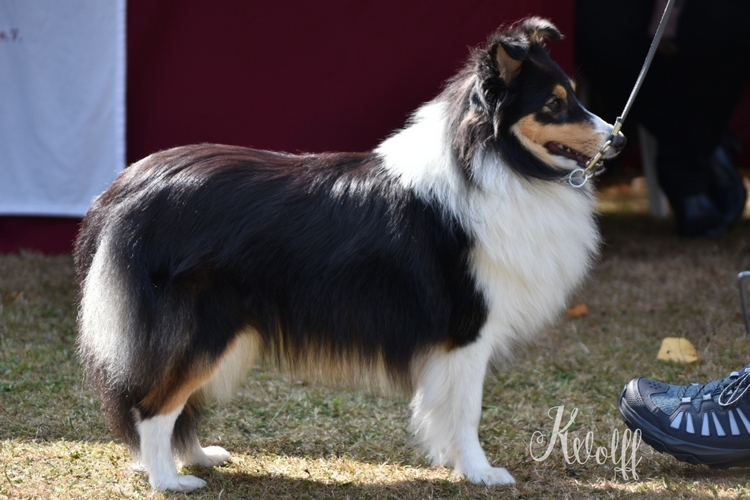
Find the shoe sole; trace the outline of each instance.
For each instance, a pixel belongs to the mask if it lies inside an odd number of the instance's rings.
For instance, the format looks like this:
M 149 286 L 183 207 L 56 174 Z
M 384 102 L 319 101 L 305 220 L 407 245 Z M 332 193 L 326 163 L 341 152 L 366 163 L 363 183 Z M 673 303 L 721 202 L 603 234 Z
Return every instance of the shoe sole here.
M 624 389 L 619 398 L 619 407 L 621 415 L 626 425 L 633 431 L 640 428 L 642 440 L 654 448 L 657 452 L 666 453 L 675 457 L 676 459 L 696 465 L 706 465 L 712 468 L 745 467 L 750 465 L 750 449 L 744 450 L 730 450 L 699 445 L 678 439 L 668 434 L 641 418 L 638 414 L 627 402 L 624 396 Z

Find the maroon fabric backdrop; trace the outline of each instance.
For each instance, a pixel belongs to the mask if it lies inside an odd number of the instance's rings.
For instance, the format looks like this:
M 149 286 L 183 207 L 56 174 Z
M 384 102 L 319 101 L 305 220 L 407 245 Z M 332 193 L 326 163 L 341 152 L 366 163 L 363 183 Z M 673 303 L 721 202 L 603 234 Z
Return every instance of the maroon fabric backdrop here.
M 412 110 L 438 93 L 442 83 L 460 67 L 468 53 L 467 47 L 481 43 L 498 26 L 532 14 L 549 17 L 566 35 L 565 41 L 551 43 L 552 54 L 568 72 L 573 72 L 573 0 L 527 0 L 442 2 L 360 1 L 330 0 L 323 5 L 305 1 L 239 2 L 232 0 L 128 0 L 127 158 L 130 163 L 160 149 L 197 142 L 217 142 L 288 151 L 369 150 L 403 123 Z M 0 253 L 28 249 L 51 253 L 69 252 L 79 220 L 54 218 L 0 217 Z
M 317 2 L 224 2 L 131 0 L 129 24 L 129 161 L 134 161 L 156 150 L 192 142 L 223 142 L 286 151 L 368 150 L 402 124 L 409 113 L 438 92 L 443 81 L 452 75 L 467 57 L 467 47 L 480 43 L 499 25 L 533 13 L 550 17 L 572 36 L 572 0 L 428 2 L 329 0 L 322 9 Z M 567 69 L 573 69 L 571 38 L 551 48 Z

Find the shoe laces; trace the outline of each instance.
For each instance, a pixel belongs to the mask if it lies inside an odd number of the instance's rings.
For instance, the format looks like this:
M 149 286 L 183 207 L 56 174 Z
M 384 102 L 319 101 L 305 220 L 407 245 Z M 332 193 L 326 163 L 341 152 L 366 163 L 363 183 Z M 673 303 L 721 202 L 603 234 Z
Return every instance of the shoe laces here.
M 730 380 L 728 384 L 724 386 L 718 398 L 718 404 L 723 407 L 733 407 L 740 401 L 750 388 L 750 370 L 747 365 L 741 372 L 732 372 L 729 378 Z
M 714 399 L 721 407 L 733 407 L 740 401 L 750 388 L 750 364 L 739 371 L 733 371 L 728 377 L 703 384 L 692 384 L 688 386 L 684 386 L 680 392 L 681 398 L 683 403 L 700 398 L 704 401 Z M 689 389 L 693 396 L 685 397 L 685 394 Z

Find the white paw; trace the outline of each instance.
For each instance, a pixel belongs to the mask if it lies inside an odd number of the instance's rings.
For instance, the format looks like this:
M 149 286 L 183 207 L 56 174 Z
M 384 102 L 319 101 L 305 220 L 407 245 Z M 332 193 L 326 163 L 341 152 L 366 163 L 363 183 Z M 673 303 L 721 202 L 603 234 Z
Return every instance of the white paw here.
M 215 465 L 220 465 L 228 461 L 232 456 L 229 452 L 220 446 L 208 446 L 203 449 L 203 460 L 199 465 L 206 467 L 212 467 Z
M 150 478 L 150 483 L 155 490 L 163 491 L 168 490 L 182 492 L 187 492 L 204 487 L 207 485 L 206 481 L 195 476 L 189 475 L 177 475 L 164 478 Z
M 464 478 L 474 483 L 483 483 L 487 485 L 512 484 L 516 482 L 512 475 L 505 469 L 488 466 L 475 469 L 469 469 L 464 471 L 454 470 L 454 475 Z
M 182 460 L 181 465 L 186 466 L 193 465 L 197 465 L 205 467 L 210 467 L 222 464 L 230 460 L 231 454 L 223 448 L 218 446 L 211 446 L 194 450 L 192 454 Z

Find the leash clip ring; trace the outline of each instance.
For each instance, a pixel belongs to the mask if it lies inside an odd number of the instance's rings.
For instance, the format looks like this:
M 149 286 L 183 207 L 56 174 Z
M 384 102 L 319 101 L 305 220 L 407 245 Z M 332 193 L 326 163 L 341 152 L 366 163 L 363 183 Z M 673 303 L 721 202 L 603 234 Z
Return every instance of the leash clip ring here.
M 568 176 L 568 182 L 572 187 L 577 189 L 583 187 L 587 183 L 590 178 L 590 176 L 584 168 L 580 168 L 580 167 L 570 172 Z M 574 180 L 578 178 L 580 181 Z

